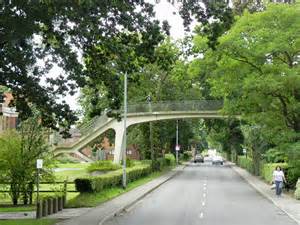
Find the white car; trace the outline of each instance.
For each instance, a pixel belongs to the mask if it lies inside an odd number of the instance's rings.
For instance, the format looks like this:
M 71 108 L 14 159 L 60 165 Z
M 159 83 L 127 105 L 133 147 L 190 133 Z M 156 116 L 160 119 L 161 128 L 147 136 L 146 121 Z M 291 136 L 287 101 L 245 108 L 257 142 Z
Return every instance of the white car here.
M 224 161 L 222 157 L 220 156 L 214 156 L 212 160 L 212 165 L 223 165 Z

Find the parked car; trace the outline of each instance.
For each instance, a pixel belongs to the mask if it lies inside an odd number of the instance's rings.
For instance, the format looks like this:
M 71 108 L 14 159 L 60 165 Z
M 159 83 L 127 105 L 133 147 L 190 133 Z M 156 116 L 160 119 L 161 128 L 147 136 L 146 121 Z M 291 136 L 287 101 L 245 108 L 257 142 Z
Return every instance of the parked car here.
M 196 155 L 194 159 L 194 163 L 200 162 L 201 163 L 205 162 L 204 161 L 203 156 L 201 155 Z
M 204 158 L 204 161 L 207 162 L 211 162 L 213 157 L 208 155 L 207 154 Z
M 223 165 L 224 161 L 222 157 L 220 156 L 214 156 L 212 159 L 212 165 Z

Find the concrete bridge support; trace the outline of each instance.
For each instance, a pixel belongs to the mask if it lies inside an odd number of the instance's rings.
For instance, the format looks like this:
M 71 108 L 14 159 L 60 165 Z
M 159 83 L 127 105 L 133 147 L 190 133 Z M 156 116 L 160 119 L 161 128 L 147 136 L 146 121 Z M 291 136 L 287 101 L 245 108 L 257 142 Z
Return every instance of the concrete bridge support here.
M 115 145 L 114 154 L 114 158 L 113 162 L 116 163 L 120 163 L 123 157 L 123 151 L 125 151 L 126 147 L 124 145 L 124 130 L 123 123 L 119 122 L 115 128 L 114 127 L 115 133 Z

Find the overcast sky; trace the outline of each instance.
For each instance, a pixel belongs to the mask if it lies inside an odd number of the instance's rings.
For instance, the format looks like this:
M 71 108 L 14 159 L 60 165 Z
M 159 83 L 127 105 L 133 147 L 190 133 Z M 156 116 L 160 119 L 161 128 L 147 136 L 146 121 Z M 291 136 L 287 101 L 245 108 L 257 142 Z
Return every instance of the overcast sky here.
M 178 5 L 176 2 L 174 5 L 170 4 L 167 0 L 160 0 L 159 4 L 155 4 L 155 6 L 156 18 L 160 20 L 161 21 L 167 20 L 171 26 L 171 37 L 174 39 L 179 39 L 184 37 L 184 32 L 183 21 L 178 12 Z M 77 98 L 79 97 L 79 93 L 78 93 L 74 96 L 67 96 L 65 99 L 70 106 L 73 110 L 76 110 L 80 108 L 77 102 Z M 55 76 L 58 74 L 62 72 L 62 70 L 58 67 L 56 66 L 55 65 L 51 71 L 51 76 Z M 148 2 L 153 3 L 156 1 L 154 0 L 147 0 Z

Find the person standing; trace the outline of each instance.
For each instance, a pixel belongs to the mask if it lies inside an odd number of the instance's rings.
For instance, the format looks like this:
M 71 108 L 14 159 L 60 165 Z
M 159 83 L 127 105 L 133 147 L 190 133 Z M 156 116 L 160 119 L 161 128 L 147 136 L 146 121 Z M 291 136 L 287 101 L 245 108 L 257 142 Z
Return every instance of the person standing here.
M 284 177 L 284 172 L 283 172 L 281 167 L 279 166 L 277 166 L 273 173 L 273 181 L 275 184 L 276 195 L 279 197 L 281 196 L 283 186 L 283 182 L 286 182 L 285 175 Z

